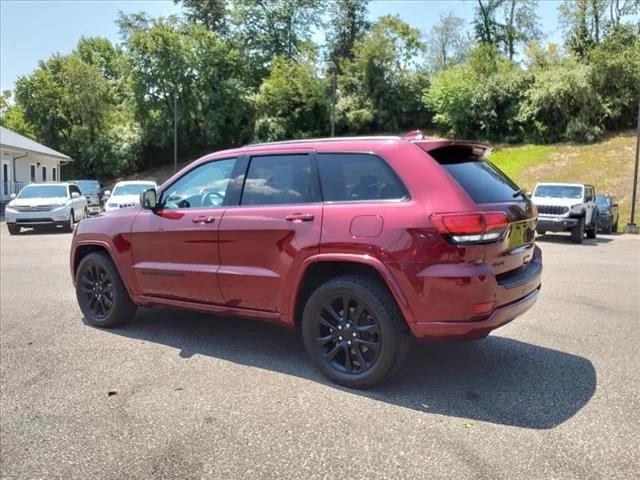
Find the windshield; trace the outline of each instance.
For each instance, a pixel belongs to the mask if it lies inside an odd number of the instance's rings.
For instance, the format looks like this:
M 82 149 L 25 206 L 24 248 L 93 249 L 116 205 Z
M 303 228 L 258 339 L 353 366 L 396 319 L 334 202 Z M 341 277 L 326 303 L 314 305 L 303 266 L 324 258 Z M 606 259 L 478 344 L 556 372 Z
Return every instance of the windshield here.
M 33 186 L 25 186 L 17 197 L 21 199 L 42 198 L 60 197 L 65 198 L 68 196 L 67 191 L 67 187 L 64 185 L 33 185 Z
M 90 194 L 99 192 L 100 188 L 100 184 L 96 181 L 86 180 L 78 180 L 73 182 L 78 186 L 83 194 Z
M 582 198 L 582 187 L 578 186 L 562 185 L 538 185 L 534 191 L 533 196 L 539 197 L 562 198 L 569 198 L 578 199 Z
M 608 208 L 609 204 L 608 205 L 607 197 L 602 195 L 598 195 L 596 198 L 596 202 L 599 207 L 604 207 Z
M 138 195 L 142 192 L 146 190 L 151 188 L 155 188 L 155 185 L 151 183 L 147 183 L 143 184 L 133 184 L 117 185 L 112 193 L 113 196 Z

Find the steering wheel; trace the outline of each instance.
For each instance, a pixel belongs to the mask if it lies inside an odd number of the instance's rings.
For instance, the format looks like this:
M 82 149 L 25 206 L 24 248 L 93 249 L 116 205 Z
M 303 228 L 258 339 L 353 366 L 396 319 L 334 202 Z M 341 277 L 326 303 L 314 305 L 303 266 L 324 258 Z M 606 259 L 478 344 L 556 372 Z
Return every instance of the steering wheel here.
M 206 191 L 202 194 L 201 198 L 201 202 L 200 203 L 202 207 L 213 206 L 219 206 L 222 202 L 224 199 L 224 195 L 216 191 Z M 211 198 L 212 195 L 214 195 L 220 199 L 220 201 L 218 204 L 214 204 L 214 203 Z

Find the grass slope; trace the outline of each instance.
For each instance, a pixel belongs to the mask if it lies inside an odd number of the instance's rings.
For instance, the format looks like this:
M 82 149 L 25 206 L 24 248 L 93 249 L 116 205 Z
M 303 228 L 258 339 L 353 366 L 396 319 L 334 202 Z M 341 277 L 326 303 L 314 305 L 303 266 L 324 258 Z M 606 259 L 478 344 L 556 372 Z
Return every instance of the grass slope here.
M 618 199 L 620 214 L 619 228 L 622 230 L 629 220 L 631 204 L 636 139 L 635 132 L 626 132 L 608 136 L 603 142 L 585 145 L 568 144 L 511 146 L 499 148 L 490 156 L 490 160 L 505 172 L 521 186 L 530 192 L 537 182 L 563 182 L 586 183 L 594 185 L 597 193 L 609 193 Z M 636 223 L 638 223 L 639 205 L 636 201 Z

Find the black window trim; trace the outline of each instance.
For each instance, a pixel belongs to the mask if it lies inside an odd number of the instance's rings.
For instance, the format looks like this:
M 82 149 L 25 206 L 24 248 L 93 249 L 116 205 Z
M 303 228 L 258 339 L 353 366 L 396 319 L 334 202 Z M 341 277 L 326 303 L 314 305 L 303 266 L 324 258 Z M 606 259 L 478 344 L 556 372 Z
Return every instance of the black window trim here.
M 234 155 L 211 159 L 203 162 L 187 170 L 172 182 L 165 187 L 160 189 L 158 197 L 160 206 L 161 204 L 164 208 L 163 196 L 170 188 L 172 186 L 193 171 L 204 166 L 215 162 L 235 159 L 236 161 L 232 170 L 229 182 L 225 194 L 225 198 L 220 206 L 190 208 L 172 208 L 171 211 L 186 211 L 200 209 L 204 210 L 205 209 L 215 210 L 229 206 L 231 206 L 226 203 L 231 202 L 233 195 L 229 195 L 235 190 L 235 180 L 239 175 L 242 162 L 247 155 L 242 154 Z
M 284 151 L 247 153 L 243 159 L 246 163 L 243 170 L 242 179 L 238 178 L 237 184 L 239 187 L 239 195 L 236 203 L 227 207 L 251 208 L 274 207 L 281 207 L 305 205 L 322 205 L 323 200 L 321 184 L 318 170 L 316 152 L 315 150 L 305 150 L 297 151 L 293 150 L 291 151 Z M 315 180 L 319 195 L 319 200 L 315 202 L 287 203 L 286 204 L 276 203 L 253 205 L 244 205 L 241 203 L 244 192 L 245 185 L 250 165 L 253 158 L 262 157 L 285 156 L 290 156 L 293 155 L 309 155 L 311 160 L 311 175 Z
M 318 180 L 320 184 L 320 191 L 322 195 L 322 200 L 323 204 L 331 205 L 348 204 L 367 204 L 374 203 L 395 204 L 409 202 L 413 199 L 410 191 L 395 170 L 383 156 L 376 152 L 370 151 L 348 151 L 342 150 L 340 151 L 326 151 L 318 152 L 318 155 L 330 154 L 363 155 L 368 155 L 376 157 L 382 161 L 390 171 L 392 176 L 395 178 L 406 193 L 404 197 L 397 199 L 387 199 L 355 200 L 339 200 L 335 201 L 325 200 L 322 189 L 322 182 L 318 171 Z M 317 159 L 317 163 L 321 160 Z

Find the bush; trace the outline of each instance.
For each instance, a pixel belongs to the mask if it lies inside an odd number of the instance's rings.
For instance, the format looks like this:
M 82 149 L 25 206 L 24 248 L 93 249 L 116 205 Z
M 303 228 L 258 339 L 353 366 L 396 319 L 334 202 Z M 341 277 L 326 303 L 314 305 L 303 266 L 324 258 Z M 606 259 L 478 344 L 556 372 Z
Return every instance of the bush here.
M 524 124 L 526 139 L 547 143 L 564 140 L 592 142 L 598 139 L 604 131 L 604 120 L 607 114 L 607 110 L 602 99 L 590 81 L 593 75 L 593 67 L 570 60 L 566 60 L 545 68 L 533 69 L 531 73 L 531 84 L 525 93 L 517 119 Z

